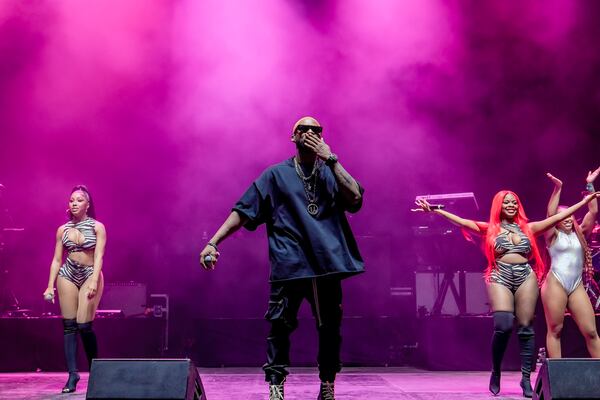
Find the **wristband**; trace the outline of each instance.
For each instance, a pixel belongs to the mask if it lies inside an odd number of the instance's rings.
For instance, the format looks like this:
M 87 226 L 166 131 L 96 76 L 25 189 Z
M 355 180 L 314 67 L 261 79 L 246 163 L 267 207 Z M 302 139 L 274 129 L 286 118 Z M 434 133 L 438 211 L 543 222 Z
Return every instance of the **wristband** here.
M 217 245 L 211 242 L 208 242 L 207 245 L 213 247 L 215 251 L 219 252 L 217 251 L 219 251 L 217 246 L 215 246 Z

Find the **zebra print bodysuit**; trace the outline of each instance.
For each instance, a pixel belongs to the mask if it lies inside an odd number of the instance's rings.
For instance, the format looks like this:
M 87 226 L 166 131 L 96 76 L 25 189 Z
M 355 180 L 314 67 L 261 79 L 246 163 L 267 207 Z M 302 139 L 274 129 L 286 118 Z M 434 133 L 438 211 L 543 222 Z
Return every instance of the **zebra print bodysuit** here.
M 495 248 L 496 258 L 499 258 L 506 254 L 516 253 L 528 258 L 531 252 L 531 243 L 528 237 L 523 233 L 518 224 L 514 223 L 503 223 L 501 227 L 507 231 L 501 233 L 496 237 Z M 527 278 L 532 270 L 530 263 L 512 264 L 496 260 L 496 264 L 490 275 L 489 280 L 507 287 L 514 294 L 520 286 Z M 513 236 L 518 236 L 519 240 L 515 240 Z
M 91 250 L 95 249 L 96 243 L 95 220 L 89 217 L 84 220 L 77 223 L 69 221 L 65 226 L 62 238 L 63 245 L 69 254 L 75 252 L 80 252 L 86 250 Z M 93 265 L 83 265 L 71 259 L 67 256 L 65 262 L 59 270 L 58 275 L 70 281 L 80 289 L 83 284 L 93 273 L 94 269 Z M 76 228 L 83 236 L 83 241 L 80 243 L 76 243 L 69 238 L 69 231 Z

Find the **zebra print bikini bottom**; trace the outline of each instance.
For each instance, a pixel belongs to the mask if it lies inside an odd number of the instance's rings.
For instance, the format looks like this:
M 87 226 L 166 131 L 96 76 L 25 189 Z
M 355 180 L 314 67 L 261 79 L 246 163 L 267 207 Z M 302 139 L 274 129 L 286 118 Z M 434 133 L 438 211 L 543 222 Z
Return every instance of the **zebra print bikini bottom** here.
M 490 274 L 489 281 L 500 284 L 506 287 L 514 294 L 520 286 L 528 277 L 532 271 L 531 267 L 528 263 L 518 264 L 511 264 L 499 261 L 496 261 L 496 265 Z
M 80 264 L 66 257 L 66 260 L 59 270 L 58 275 L 63 277 L 71 282 L 76 285 L 79 290 L 86 280 L 93 274 L 94 270 L 94 266 L 88 266 Z

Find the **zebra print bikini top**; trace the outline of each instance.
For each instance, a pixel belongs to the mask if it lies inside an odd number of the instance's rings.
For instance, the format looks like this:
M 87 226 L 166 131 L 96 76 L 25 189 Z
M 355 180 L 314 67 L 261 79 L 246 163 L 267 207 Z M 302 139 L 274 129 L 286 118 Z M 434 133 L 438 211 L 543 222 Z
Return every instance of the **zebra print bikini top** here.
M 77 252 L 94 249 L 96 244 L 95 220 L 89 217 L 77 223 L 70 221 L 63 227 L 65 227 L 62 238 L 63 246 L 67 249 L 68 253 Z M 69 229 L 76 229 L 83 235 L 84 239 L 82 243 L 74 243 L 69 237 Z
M 506 224 L 504 223 L 500 226 L 507 231 L 506 232 L 502 232 L 496 237 L 495 244 L 495 251 L 498 256 L 506 254 L 516 253 L 528 257 L 531 252 L 531 243 L 528 237 L 522 231 L 518 224 L 512 223 Z M 515 235 L 519 235 L 520 239 L 519 243 L 515 244 L 510 237 Z

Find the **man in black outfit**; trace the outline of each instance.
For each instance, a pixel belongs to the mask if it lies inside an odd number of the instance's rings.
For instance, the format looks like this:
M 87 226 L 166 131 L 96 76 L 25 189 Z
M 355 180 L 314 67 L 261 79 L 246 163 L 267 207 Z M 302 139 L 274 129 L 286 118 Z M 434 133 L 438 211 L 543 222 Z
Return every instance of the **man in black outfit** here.
M 292 139 L 298 149 L 295 156 L 268 168 L 252 184 L 233 208 L 232 212 L 201 252 L 200 261 L 204 269 L 213 269 L 219 256 L 217 245 L 242 226 L 253 231 L 262 223 L 266 223 L 271 264 L 269 305 L 265 317 L 272 325 L 267 341 L 267 362 L 263 367 L 269 387 L 269 400 L 284 400 L 283 384 L 288 373 L 290 341 L 289 336 L 297 326 L 297 314 L 302 301 L 306 298 L 310 303 L 319 335 L 318 365 L 321 384 L 318 399 L 334 400 L 334 380 L 341 367 L 340 355 L 342 308 L 341 280 L 364 271 L 363 261 L 344 212 L 356 212 L 361 208 L 363 189 L 346 171 L 321 136 L 322 128 L 315 118 L 305 116 L 294 125 Z

